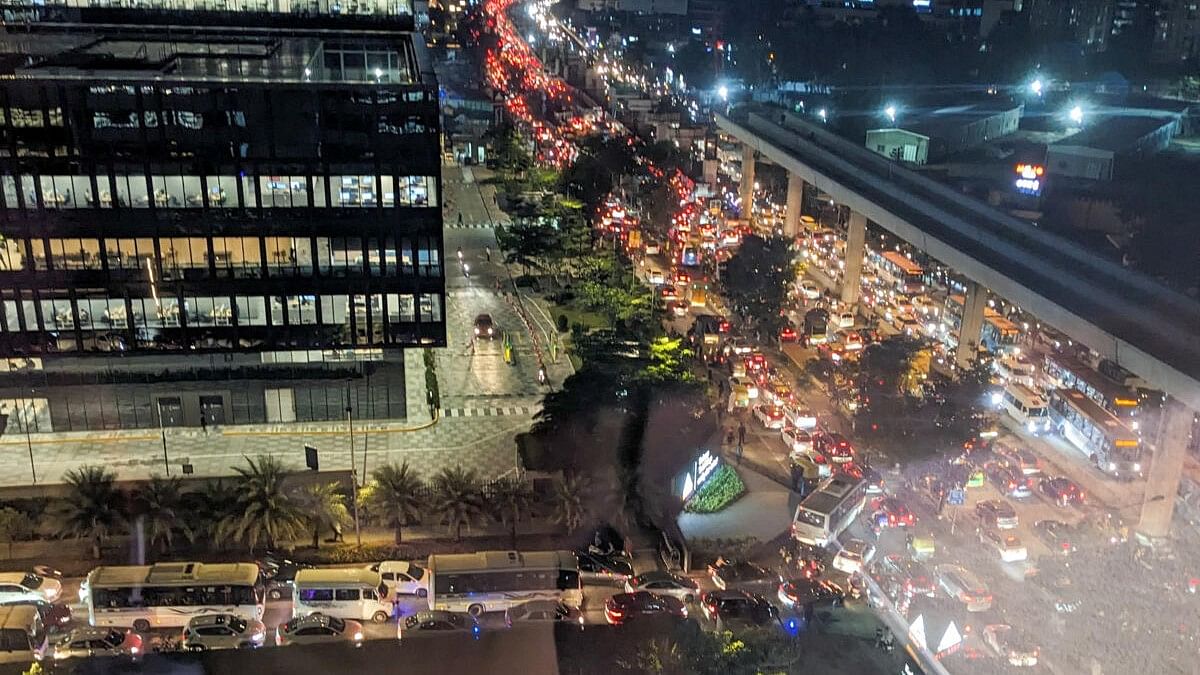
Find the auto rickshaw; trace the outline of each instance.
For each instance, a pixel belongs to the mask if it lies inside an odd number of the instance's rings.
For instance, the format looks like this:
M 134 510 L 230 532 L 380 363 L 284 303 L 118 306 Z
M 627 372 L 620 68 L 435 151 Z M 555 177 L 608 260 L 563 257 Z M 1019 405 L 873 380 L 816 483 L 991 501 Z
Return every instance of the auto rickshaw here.
M 936 543 L 932 534 L 918 536 L 910 534 L 906 538 L 907 551 L 914 560 L 922 560 L 931 558 L 936 553 Z

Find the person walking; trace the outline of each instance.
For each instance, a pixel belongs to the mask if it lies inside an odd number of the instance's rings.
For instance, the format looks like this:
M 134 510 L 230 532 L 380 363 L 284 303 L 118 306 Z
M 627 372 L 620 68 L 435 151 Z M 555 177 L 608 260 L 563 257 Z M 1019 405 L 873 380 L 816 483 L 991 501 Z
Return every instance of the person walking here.
M 738 440 L 739 446 L 744 444 L 746 435 L 746 430 L 745 426 L 743 422 L 739 422 L 738 431 Z
M 458 224 L 460 227 L 462 226 L 464 221 L 463 217 L 463 213 L 461 211 L 458 213 L 457 220 Z
M 208 433 L 208 425 L 206 413 L 202 411 L 200 415 L 200 423 L 203 433 L 207 435 Z

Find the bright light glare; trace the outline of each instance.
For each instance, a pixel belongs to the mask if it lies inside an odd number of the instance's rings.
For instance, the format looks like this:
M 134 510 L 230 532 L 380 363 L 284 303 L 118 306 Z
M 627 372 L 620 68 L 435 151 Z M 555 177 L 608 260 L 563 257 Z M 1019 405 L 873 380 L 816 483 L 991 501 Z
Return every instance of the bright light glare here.
M 885 108 L 885 113 L 891 122 L 895 122 L 897 113 L 897 109 L 894 105 L 890 105 Z
M 1032 81 L 1029 86 L 1032 93 L 1038 96 L 1041 96 L 1043 92 L 1044 84 L 1042 80 L 1039 78 Z
M 721 85 L 718 89 L 718 94 L 723 101 L 727 101 L 729 92 L 727 87 L 725 85 Z
M 1082 107 L 1077 105 L 1071 109 L 1069 113 L 1069 117 L 1072 122 L 1076 124 L 1081 124 L 1083 120 L 1084 113 Z

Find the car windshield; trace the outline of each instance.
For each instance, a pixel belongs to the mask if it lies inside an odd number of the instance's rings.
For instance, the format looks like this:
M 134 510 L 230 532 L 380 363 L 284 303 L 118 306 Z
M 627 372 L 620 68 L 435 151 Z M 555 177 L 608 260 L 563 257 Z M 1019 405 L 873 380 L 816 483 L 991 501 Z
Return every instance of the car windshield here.
M 235 631 L 241 633 L 245 631 L 247 627 L 247 621 L 239 617 L 233 616 L 228 620 L 227 625 Z
M 102 640 L 111 647 L 115 648 L 124 642 L 125 636 L 122 632 L 115 630 L 111 630 Z
M 44 581 L 42 577 L 33 573 L 26 573 L 23 578 L 21 584 L 25 587 L 31 589 L 37 589 L 42 585 Z
M 419 581 L 423 579 L 425 574 L 425 570 L 421 567 L 414 564 L 410 564 L 408 569 L 408 573 L 414 580 Z

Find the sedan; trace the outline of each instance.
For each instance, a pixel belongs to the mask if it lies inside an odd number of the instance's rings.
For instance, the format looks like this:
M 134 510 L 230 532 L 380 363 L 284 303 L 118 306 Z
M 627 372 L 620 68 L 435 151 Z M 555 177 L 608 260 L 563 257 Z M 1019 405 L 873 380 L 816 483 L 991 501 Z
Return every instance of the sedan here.
M 318 613 L 314 613 L 307 616 L 294 618 L 277 627 L 277 643 L 281 646 L 325 643 L 334 642 L 351 642 L 356 646 L 361 646 L 364 638 L 362 623 L 357 621 L 347 620 Z
M 473 327 L 475 337 L 491 339 L 496 337 L 497 331 L 491 315 L 486 313 L 478 315 L 474 320 Z
M 998 446 L 996 450 L 997 455 L 1001 456 L 1022 473 L 1027 476 L 1041 474 L 1041 460 L 1037 455 L 1027 449 L 1004 446 Z
M 765 625 L 778 622 L 778 610 L 762 595 L 739 590 L 721 590 L 703 593 L 700 600 L 700 606 L 705 617 L 719 624 L 731 622 L 742 622 L 754 625 Z
M 183 631 L 181 643 L 185 650 L 200 651 L 223 649 L 256 648 L 264 645 L 266 628 L 262 622 L 254 619 L 248 619 L 232 614 L 207 614 L 192 617 Z
M 1006 660 L 1010 665 L 1020 667 L 1032 667 L 1037 665 L 1040 650 L 1029 641 L 1023 638 L 1009 624 L 991 624 L 984 627 L 982 633 L 984 641 L 1001 658 Z
M 777 576 L 767 569 L 753 563 L 745 561 L 732 561 L 721 558 L 714 564 L 709 566 L 708 570 L 713 582 L 718 588 L 723 590 L 736 586 L 777 582 Z
M 863 337 L 857 332 L 852 331 L 845 334 L 843 338 L 844 347 L 846 351 L 855 351 L 862 350 L 865 345 Z
M 652 571 L 632 577 L 625 584 L 625 592 L 634 593 L 641 591 L 648 591 L 658 595 L 673 597 L 685 603 L 690 603 L 698 597 L 698 585 L 691 579 L 664 571 Z
M 1055 520 L 1042 520 L 1036 522 L 1033 527 L 1035 534 L 1047 545 L 1051 552 L 1063 555 L 1069 555 L 1076 551 L 1075 532 L 1074 528 L 1063 522 Z
M 580 573 L 580 578 L 585 582 L 622 583 L 633 575 L 633 568 L 628 558 L 622 554 L 598 554 L 587 551 L 581 550 L 576 552 Z
M 905 504 L 895 498 L 885 497 L 878 500 L 875 505 L 875 512 L 872 518 L 872 523 L 876 530 L 897 527 L 912 527 L 915 523 L 915 517 Z
M 840 586 L 828 580 L 801 578 L 782 582 L 779 586 L 777 596 L 780 602 L 785 606 L 791 609 L 798 609 L 808 605 L 819 607 L 827 606 L 836 608 L 844 605 L 846 593 Z
M 661 296 L 664 301 L 674 301 L 679 299 L 678 291 L 675 286 L 667 284 L 663 286 L 660 292 Z
M 791 424 L 799 429 L 810 431 L 817 426 L 817 417 L 810 409 L 802 407 L 788 408 L 787 413 Z
M 894 577 L 901 585 L 906 594 L 934 597 L 936 591 L 935 578 L 923 564 L 901 554 L 890 554 L 881 559 L 876 567 L 879 573 Z
M 811 434 L 804 430 L 789 426 L 786 426 L 781 429 L 781 437 L 787 447 L 790 455 L 794 457 L 802 455 L 807 455 L 813 451 L 813 444 Z
M 1002 562 L 1018 562 L 1027 560 L 1028 556 L 1027 550 L 1020 538 L 1013 534 L 1004 533 L 992 528 L 981 528 L 979 535 L 981 543 L 992 548 L 998 552 Z
M 991 593 L 987 586 L 973 574 L 960 566 L 949 564 L 935 566 L 935 573 L 940 587 L 952 598 L 956 599 L 964 604 L 968 612 L 978 612 L 985 611 L 991 608 L 993 600 Z
M 766 429 L 782 429 L 785 424 L 785 418 L 783 409 L 776 405 L 763 405 L 754 408 L 754 415 L 763 425 Z
M 819 287 L 813 282 L 809 280 L 805 280 L 800 283 L 799 290 L 802 297 L 807 300 L 815 300 L 821 298 L 821 292 Z
M 658 595 L 645 590 L 632 593 L 620 593 L 612 596 L 605 601 L 605 617 L 609 624 L 618 625 L 648 617 L 667 616 L 682 619 L 687 618 L 688 612 L 682 601 L 673 597 Z
M 403 618 L 397 625 L 397 639 L 402 640 L 406 638 L 424 634 L 464 633 L 468 631 L 478 630 L 481 621 L 489 621 L 481 615 L 478 619 L 470 616 L 442 610 L 425 610 Z M 500 617 L 501 621 L 505 626 L 510 625 L 510 618 L 506 615 Z
M 1071 505 L 1082 505 L 1085 501 L 1085 494 L 1078 484 L 1068 478 L 1062 476 L 1045 478 L 1039 482 L 1039 491 L 1046 497 L 1059 506 L 1064 507 Z
M 976 503 L 975 512 L 984 525 L 1000 529 L 1015 529 L 1018 525 L 1018 517 L 1012 506 L 1002 500 L 986 500 Z
M 844 544 L 833 560 L 833 567 L 848 574 L 860 573 L 865 565 L 871 562 L 875 554 L 875 547 L 871 544 L 860 539 L 851 539 Z
M 855 321 L 854 313 L 849 312 L 841 312 L 837 318 L 837 326 L 841 329 L 848 329 L 853 328 Z
M 985 470 L 988 477 L 1001 493 L 1008 497 L 1016 499 L 1024 499 L 1030 497 L 1033 493 L 1029 486 L 1029 480 L 1017 469 L 999 462 L 992 462 L 986 465 Z
M 794 327 L 789 324 L 786 325 L 780 330 L 779 337 L 780 342 L 785 343 L 793 343 L 798 341 L 798 335 Z
M 52 650 L 54 660 L 98 656 L 126 656 L 139 657 L 143 651 L 143 641 L 141 636 L 131 631 L 109 628 L 79 628 L 69 632 L 54 643 Z

